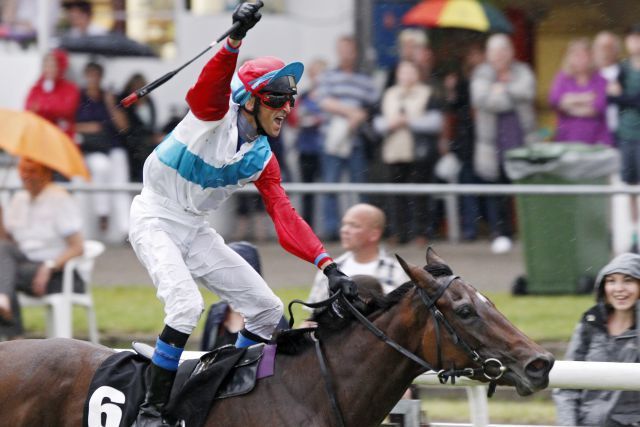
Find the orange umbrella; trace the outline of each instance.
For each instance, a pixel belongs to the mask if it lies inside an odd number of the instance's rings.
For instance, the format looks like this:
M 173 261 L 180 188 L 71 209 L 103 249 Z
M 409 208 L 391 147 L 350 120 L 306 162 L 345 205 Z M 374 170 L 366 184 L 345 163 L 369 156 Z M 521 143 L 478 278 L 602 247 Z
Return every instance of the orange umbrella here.
M 90 176 L 83 159 L 81 152 L 69 136 L 45 119 L 29 111 L 16 111 L 4 109 L 0 109 L 0 148 L 16 156 L 27 157 L 48 167 L 60 173 L 68 178 L 79 176 L 89 180 Z

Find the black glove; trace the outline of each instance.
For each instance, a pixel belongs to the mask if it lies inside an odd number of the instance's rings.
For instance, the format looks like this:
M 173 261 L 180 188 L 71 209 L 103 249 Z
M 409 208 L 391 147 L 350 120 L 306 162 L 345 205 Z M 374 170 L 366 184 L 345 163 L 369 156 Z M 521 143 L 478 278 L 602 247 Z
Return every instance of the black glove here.
M 353 279 L 342 272 L 335 263 L 332 263 L 323 269 L 324 274 L 328 277 L 328 281 L 330 293 L 332 295 L 339 290 L 342 290 L 343 294 L 347 299 L 352 300 L 358 297 L 357 286 Z
M 241 24 L 234 31 L 230 33 L 230 38 L 237 40 L 243 39 L 246 35 L 247 31 L 253 27 L 261 19 L 261 15 L 258 11 L 263 5 L 263 1 L 259 0 L 255 3 L 244 2 L 239 4 L 234 11 L 232 17 L 234 24 L 238 22 Z

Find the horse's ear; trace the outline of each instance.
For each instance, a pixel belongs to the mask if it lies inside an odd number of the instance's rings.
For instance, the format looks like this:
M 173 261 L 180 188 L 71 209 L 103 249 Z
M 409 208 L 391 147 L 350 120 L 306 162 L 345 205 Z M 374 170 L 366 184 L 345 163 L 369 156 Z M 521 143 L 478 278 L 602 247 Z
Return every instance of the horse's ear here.
M 439 257 L 433 248 L 429 246 L 427 249 L 426 254 L 426 261 L 427 265 L 438 264 L 440 264 L 447 265 L 447 264 L 443 259 Z
M 401 266 L 406 273 L 414 283 L 419 287 L 426 289 L 435 285 L 436 281 L 434 277 L 428 272 L 423 268 L 407 263 L 403 258 L 396 254 L 396 258 L 397 258 Z

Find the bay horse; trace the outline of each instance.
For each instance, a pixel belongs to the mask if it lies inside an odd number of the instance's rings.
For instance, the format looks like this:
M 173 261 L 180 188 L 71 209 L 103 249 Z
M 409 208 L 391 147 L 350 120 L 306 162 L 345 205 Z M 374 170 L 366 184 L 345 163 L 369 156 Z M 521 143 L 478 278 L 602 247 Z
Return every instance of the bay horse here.
M 471 369 L 469 376 L 486 381 L 482 368 L 483 361 L 496 359 L 505 372 L 492 376 L 499 384 L 515 386 L 519 395 L 527 395 L 547 387 L 549 372 L 554 362 L 553 356 L 523 334 L 504 317 L 489 300 L 460 278 L 453 276 L 447 264 L 429 248 L 425 268 L 409 264 L 397 257 L 411 280 L 385 297 L 372 295 L 361 310 L 369 321 L 396 343 L 437 370 L 464 368 Z M 0 427 L 81 427 L 84 403 L 92 376 L 103 360 L 114 353 L 112 349 L 82 341 L 67 339 L 27 340 L 0 343 Z M 318 324 L 316 337 L 321 341 L 328 373 L 332 380 L 336 401 L 346 426 L 378 426 L 412 382 L 425 368 L 376 337 L 360 322 L 349 315 L 338 317 L 328 308 L 313 317 Z M 339 426 L 312 343 L 305 332 L 296 338 L 282 336 L 278 345 L 291 354 L 277 353 L 274 376 L 260 380 L 249 394 L 217 401 L 210 410 L 205 426 Z M 444 319 L 448 327 L 440 331 Z

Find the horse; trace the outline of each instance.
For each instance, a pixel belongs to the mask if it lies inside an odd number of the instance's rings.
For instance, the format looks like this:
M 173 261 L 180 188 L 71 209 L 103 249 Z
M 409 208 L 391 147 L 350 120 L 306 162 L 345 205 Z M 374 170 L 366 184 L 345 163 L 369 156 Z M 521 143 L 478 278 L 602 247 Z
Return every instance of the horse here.
M 419 267 L 397 258 L 411 280 L 386 296 L 372 295 L 364 299 L 358 313 L 378 331 L 377 335 L 348 311 L 329 308 L 320 311 L 312 318 L 318 325 L 314 332 L 284 333 L 279 339 L 274 375 L 259 381 L 249 394 L 216 401 L 211 407 L 204 427 L 223 426 L 376 426 L 381 423 L 415 378 L 429 367 L 449 375 L 467 375 L 473 378 L 516 387 L 518 394 L 525 396 L 545 388 L 554 362 L 552 355 L 530 339 L 507 320 L 488 299 L 459 277 L 454 276 L 444 261 L 430 247 L 426 254 L 427 266 Z M 0 427 L 81 427 L 83 406 L 92 376 L 101 362 L 114 353 L 112 349 L 82 341 L 69 339 L 19 340 L 0 344 Z M 315 339 L 321 344 L 324 371 L 313 349 Z

